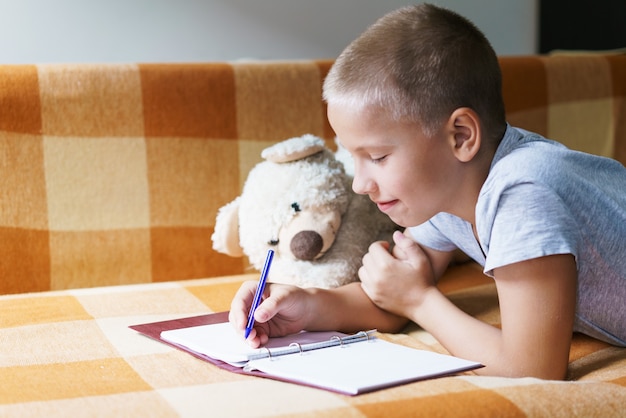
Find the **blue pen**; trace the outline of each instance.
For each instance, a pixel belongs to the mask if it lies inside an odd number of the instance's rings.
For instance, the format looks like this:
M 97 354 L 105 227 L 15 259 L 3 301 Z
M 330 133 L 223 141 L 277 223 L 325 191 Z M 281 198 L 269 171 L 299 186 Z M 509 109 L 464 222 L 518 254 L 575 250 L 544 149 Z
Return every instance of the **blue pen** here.
M 255 321 L 254 314 L 260 303 L 264 290 L 271 263 L 274 255 L 274 251 L 270 249 L 267 254 L 265 262 L 256 291 L 250 311 L 248 317 L 248 319 L 245 331 L 245 339 L 247 339 L 253 327 Z

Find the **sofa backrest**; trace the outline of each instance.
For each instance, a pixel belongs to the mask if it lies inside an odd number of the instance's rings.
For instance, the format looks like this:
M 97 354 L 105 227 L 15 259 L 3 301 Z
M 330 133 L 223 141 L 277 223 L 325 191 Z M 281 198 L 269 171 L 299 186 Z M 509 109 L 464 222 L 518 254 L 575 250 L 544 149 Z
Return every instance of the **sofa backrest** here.
M 509 123 L 541 134 L 551 139 L 555 139 L 576 150 L 614 158 L 626 165 L 626 53 L 611 55 L 585 54 L 558 54 L 549 56 L 506 57 L 500 59 L 503 77 L 503 94 Z
M 334 135 L 327 121 L 321 94 L 322 81 L 333 62 L 327 61 L 184 64 L 44 65 L 0 65 L 0 294 L 59 289 L 176 280 L 249 272 L 248 262 L 213 252 L 211 238 L 217 209 L 238 196 L 248 172 L 260 159 L 261 150 L 274 142 L 308 133 L 322 136 L 332 148 Z M 505 101 L 510 122 L 565 142 L 574 148 L 614 157 L 626 163 L 626 56 L 611 56 L 502 58 Z

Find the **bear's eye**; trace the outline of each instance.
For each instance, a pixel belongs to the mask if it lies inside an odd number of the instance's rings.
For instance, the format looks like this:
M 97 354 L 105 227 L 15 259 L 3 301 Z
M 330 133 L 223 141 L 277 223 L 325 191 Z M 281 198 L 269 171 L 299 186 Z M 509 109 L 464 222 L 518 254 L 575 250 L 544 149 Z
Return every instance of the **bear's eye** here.
M 273 239 L 268 242 L 269 245 L 274 246 L 278 245 L 279 241 L 278 239 Z
M 294 210 L 296 212 L 300 212 L 301 210 L 299 204 L 296 202 L 295 202 L 291 204 L 291 206 Z

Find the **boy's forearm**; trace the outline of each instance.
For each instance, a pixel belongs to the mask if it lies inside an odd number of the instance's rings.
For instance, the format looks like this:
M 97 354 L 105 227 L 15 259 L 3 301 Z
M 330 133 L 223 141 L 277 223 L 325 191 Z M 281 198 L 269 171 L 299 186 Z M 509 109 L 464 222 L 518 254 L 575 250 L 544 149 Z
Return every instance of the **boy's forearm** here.
M 430 333 L 453 355 L 472 360 L 492 364 L 489 360 L 497 358 L 501 350 L 501 333 L 499 329 L 483 322 L 465 313 L 456 306 L 445 296 L 434 286 L 423 299 L 423 303 L 410 314 L 412 320 L 417 323 Z
M 356 332 L 369 329 L 376 329 L 382 332 L 396 332 L 406 325 L 408 319 L 393 314 L 377 307 L 362 290 L 361 284 L 357 282 L 333 289 L 309 289 L 314 297 L 316 307 L 312 310 L 318 314 L 310 319 L 307 330 L 335 330 L 345 332 Z
M 538 368 L 531 364 L 527 364 L 520 358 L 519 351 L 522 347 L 513 347 L 509 344 L 505 344 L 505 339 L 501 329 L 486 323 L 465 313 L 457 307 L 435 288 L 432 295 L 425 298 L 423 303 L 412 315 L 412 319 L 435 337 L 452 355 L 485 364 L 484 368 L 478 369 L 476 373 L 483 375 L 514 377 L 524 377 L 529 376 L 552 379 L 561 379 L 565 377 L 555 368 Z

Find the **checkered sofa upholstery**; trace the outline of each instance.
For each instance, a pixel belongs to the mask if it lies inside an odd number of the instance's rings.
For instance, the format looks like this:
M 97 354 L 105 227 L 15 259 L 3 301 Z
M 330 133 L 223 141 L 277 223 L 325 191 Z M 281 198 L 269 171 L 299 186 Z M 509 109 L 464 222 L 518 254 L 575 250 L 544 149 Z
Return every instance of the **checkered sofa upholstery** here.
M 277 141 L 310 132 L 326 139 L 332 148 L 334 135 L 327 121 L 321 94 L 322 81 L 332 63 L 328 61 L 181 64 L 47 65 L 0 66 L 0 253 L 0 294 L 120 284 L 168 281 L 247 272 L 246 260 L 227 257 L 212 251 L 210 239 L 217 209 L 238 195 L 250 168 L 260 160 L 260 150 Z M 626 55 L 603 56 L 507 57 L 501 59 L 508 119 L 512 124 L 534 130 L 581 150 L 614 157 L 626 163 Z
M 333 134 L 326 120 L 321 96 L 321 81 L 330 63 L 279 63 L 160 65 L 60 65 L 0 66 L 0 253 L 0 294 L 205 277 L 244 272 L 245 260 L 219 255 L 212 250 L 210 240 L 218 208 L 238 195 L 249 170 L 260 158 L 260 150 L 277 141 L 309 132 L 332 140 Z

